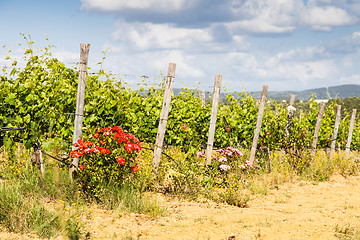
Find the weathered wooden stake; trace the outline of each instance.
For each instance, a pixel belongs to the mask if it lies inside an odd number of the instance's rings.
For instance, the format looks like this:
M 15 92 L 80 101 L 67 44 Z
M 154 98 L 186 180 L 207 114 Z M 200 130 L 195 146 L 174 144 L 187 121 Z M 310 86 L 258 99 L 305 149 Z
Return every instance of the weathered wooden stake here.
M 290 101 L 289 105 L 292 106 L 294 106 L 295 100 L 296 95 L 292 94 L 290 96 Z
M 316 151 L 316 148 L 319 135 L 321 123 L 325 108 L 325 104 L 323 103 L 321 103 L 320 106 L 320 108 L 317 119 L 315 130 L 313 138 L 312 146 L 312 150 L 311 154 L 314 155 L 315 155 Z
M 289 106 L 288 108 L 287 121 L 285 131 L 287 139 L 289 136 L 292 120 L 294 114 L 294 110 L 293 112 L 292 108 L 294 105 L 296 95 L 292 94 L 291 93 L 290 98 Z M 295 145 L 294 146 L 295 148 Z
M 84 109 L 85 99 L 86 77 L 87 71 L 88 57 L 90 45 L 89 43 L 80 43 L 80 54 L 79 71 L 79 75 L 77 93 L 76 113 L 75 118 L 74 125 L 73 144 L 78 141 L 82 133 L 82 128 Z M 69 171 L 70 180 L 77 175 L 79 160 L 78 158 L 73 158 Z M 73 151 L 76 147 L 72 147 Z
M 252 163 L 254 162 L 255 158 L 256 151 L 258 142 L 259 135 L 262 123 L 262 120 L 265 106 L 268 88 L 268 86 L 267 85 L 263 85 L 262 93 L 261 98 L 261 102 L 260 102 L 258 114 L 256 126 L 254 133 L 253 141 L 251 149 L 249 161 Z
M 32 151 L 31 157 L 32 163 L 39 169 L 41 177 L 43 178 L 45 177 L 44 170 L 43 160 L 42 156 L 41 145 L 39 141 L 33 145 L 34 151 L 33 153 Z
M 349 130 L 348 137 L 345 150 L 345 157 L 347 158 L 349 157 L 350 149 L 352 138 L 352 137 L 354 126 L 356 114 L 356 111 L 358 110 L 354 109 L 352 110 L 352 114 L 351 116 Z
M 205 90 L 201 90 L 201 99 L 202 107 L 205 107 Z
M 210 164 L 211 162 L 211 158 L 215 133 L 216 124 L 217 116 L 218 104 L 220 96 L 220 90 L 222 78 L 222 74 L 216 74 L 215 79 L 215 81 L 213 93 L 212 107 L 210 123 L 209 129 L 208 140 L 206 155 L 206 164 Z
M 155 144 L 154 149 L 154 155 L 152 164 L 153 164 L 154 171 L 157 172 L 159 167 L 162 149 L 163 147 L 163 141 L 165 136 L 168 117 L 170 109 L 171 97 L 172 90 L 174 81 L 176 65 L 175 63 L 169 63 L 167 79 L 164 87 L 164 96 L 162 108 L 157 135 Z
M 330 150 L 329 159 L 332 160 L 334 152 L 335 152 L 335 148 L 336 144 L 337 136 L 338 131 L 340 122 L 341 106 L 342 105 L 338 105 L 337 108 L 334 127 L 332 138 L 331 141 L 331 145 Z
M 40 172 L 43 178 L 45 177 L 44 166 L 43 162 L 43 158 L 41 149 L 41 145 L 39 151 L 40 168 Z

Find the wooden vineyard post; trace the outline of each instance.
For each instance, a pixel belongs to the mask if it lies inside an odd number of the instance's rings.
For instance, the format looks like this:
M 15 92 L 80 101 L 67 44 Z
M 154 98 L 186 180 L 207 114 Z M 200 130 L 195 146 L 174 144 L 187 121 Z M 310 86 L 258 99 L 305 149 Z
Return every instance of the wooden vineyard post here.
M 257 121 L 252 144 L 251 149 L 249 161 L 252 163 L 254 162 L 258 141 L 259 136 L 261 128 L 263 115 L 265 106 L 268 88 L 268 86 L 266 85 L 264 85 L 262 91 L 261 100 L 258 113 Z
M 41 147 L 40 145 L 39 153 L 40 167 L 41 176 L 44 178 L 45 178 L 45 174 L 44 169 L 43 159 L 42 154 Z
M 291 94 L 290 97 L 290 101 L 287 111 L 288 109 L 287 122 L 285 132 L 286 133 L 286 137 L 289 137 L 290 131 L 291 126 L 293 117 L 295 111 L 294 104 L 296 95 Z
M 349 130 L 348 137 L 345 150 L 345 157 L 347 158 L 349 157 L 350 149 L 352 138 L 352 137 L 354 126 L 356 114 L 356 111 L 358 110 L 354 109 L 352 110 L 352 114 L 351 116 Z
M 42 178 L 45 178 L 44 169 L 44 167 L 42 155 L 41 145 L 39 141 L 36 142 L 38 143 L 33 144 L 34 152 L 32 152 L 31 157 L 32 162 L 39 170 Z
M 205 107 L 205 90 L 201 90 L 201 99 L 202 107 Z
M 162 108 L 157 135 L 155 144 L 154 149 L 153 163 L 154 172 L 157 172 L 159 167 L 162 150 L 164 137 L 165 137 L 167 123 L 169 111 L 170 111 L 171 95 L 174 81 L 176 65 L 175 63 L 169 63 L 167 79 L 164 87 L 164 96 Z
M 320 106 L 320 108 L 317 119 L 315 130 L 313 138 L 312 146 L 312 150 L 311 154 L 314 155 L 315 155 L 316 151 L 317 142 L 319 135 L 321 123 L 325 108 L 325 104 L 323 103 L 321 103 Z
M 337 108 L 335 120 L 335 123 L 332 137 L 331 142 L 331 144 L 329 158 L 331 161 L 335 150 L 337 135 L 339 127 L 340 122 L 341 106 L 342 105 L 338 105 Z
M 218 104 L 220 96 L 220 90 L 222 78 L 222 74 L 216 74 L 215 79 L 215 81 L 213 93 L 212 107 L 210 123 L 209 129 L 208 140 L 207 148 L 206 153 L 206 164 L 210 164 L 211 162 L 211 158 L 215 133 L 216 124 L 217 116 Z
M 78 141 L 82 133 L 83 115 L 84 113 L 85 95 L 86 79 L 88 59 L 90 44 L 86 43 L 80 43 L 80 54 L 79 71 L 79 75 L 77 93 L 76 111 L 74 125 L 73 144 Z M 78 170 L 79 158 L 73 158 L 70 166 L 69 173 L 70 179 L 76 176 Z M 75 150 L 75 148 L 73 145 L 72 149 Z
M 289 104 L 290 106 L 294 106 L 295 100 L 296 95 L 292 94 L 290 96 L 290 100 Z

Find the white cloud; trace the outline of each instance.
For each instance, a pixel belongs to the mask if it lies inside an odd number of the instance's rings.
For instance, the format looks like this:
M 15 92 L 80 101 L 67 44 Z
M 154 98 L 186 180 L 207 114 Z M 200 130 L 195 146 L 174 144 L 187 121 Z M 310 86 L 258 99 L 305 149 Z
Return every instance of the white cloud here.
M 185 54 L 181 51 L 168 51 L 170 52 L 166 52 L 162 58 L 156 58 L 152 60 L 152 66 L 157 69 L 160 69 L 167 65 L 169 62 L 173 62 L 177 64 L 177 66 L 176 75 L 181 74 L 179 75 L 183 78 L 201 78 L 206 76 L 206 75 L 196 63 L 197 61 L 195 56 L 193 56 Z
M 331 6 L 325 7 L 311 7 L 301 12 L 300 19 L 301 23 L 309 26 L 314 30 L 326 31 L 330 31 L 332 26 L 341 26 L 353 24 L 357 22 L 358 18 L 347 13 L 344 9 L 338 8 Z
M 53 51 L 53 56 L 57 58 L 59 61 L 64 62 L 78 62 L 80 57 L 80 53 L 77 53 L 69 51 L 63 50 L 57 50 Z
M 115 41 L 125 41 L 132 49 L 137 50 L 164 49 L 184 49 L 194 47 L 200 44 L 205 44 L 209 43 L 213 40 L 209 33 L 208 29 L 196 29 L 178 28 L 174 27 L 169 24 L 136 23 L 127 23 L 119 20 L 116 24 L 116 29 L 113 33 L 112 36 Z
M 342 76 L 338 79 L 338 83 L 336 84 L 359 84 L 360 82 L 360 74 L 353 74 L 351 75 L 346 76 Z
M 265 19 L 253 19 L 251 20 L 247 20 L 235 22 L 232 22 L 228 24 L 227 25 L 229 29 L 233 34 L 242 30 L 245 30 L 249 32 L 260 33 L 284 33 L 291 32 L 295 30 L 295 27 L 291 26 L 276 26 L 276 25 L 269 22 Z
M 201 81 L 205 84 L 206 78 L 212 85 L 214 73 L 222 73 L 224 85 L 230 82 L 239 85 L 239 81 L 250 80 L 254 87 L 266 82 L 270 84 L 274 83 L 278 89 L 299 89 L 293 82 L 304 88 L 328 83 L 329 79 L 334 79 L 341 76 L 345 77 L 351 73 L 341 74 L 343 68 L 352 69 L 356 68 L 355 59 L 359 58 L 360 33 L 356 32 L 346 38 L 331 42 L 324 39 L 321 46 L 312 45 L 311 38 L 316 37 L 312 31 L 305 31 L 304 37 L 309 47 L 303 47 L 304 43 L 297 39 L 300 31 L 292 34 L 297 28 L 304 27 L 319 31 L 332 31 L 334 27 L 352 25 L 359 21 L 356 13 L 360 14 L 360 5 L 354 1 L 338 0 L 310 0 L 306 3 L 298 0 L 224 0 L 220 1 L 186 0 L 82 0 L 82 9 L 96 11 L 113 12 L 122 18 L 115 23 L 115 28 L 106 46 L 110 46 L 112 50 L 108 55 L 106 62 L 113 62 L 111 67 L 114 72 L 145 74 L 155 76 L 162 70 L 166 72 L 169 61 L 177 64 L 176 75 L 177 85 L 179 80 L 184 81 L 186 85 Z M 277 50 L 276 40 L 271 38 L 269 46 L 256 36 L 272 36 L 285 34 L 289 41 Z M 358 4 L 359 10 L 355 10 Z
M 299 1 L 289 0 L 276 0 L 272 1 L 262 0 L 247 0 L 241 8 L 234 9 L 235 13 L 243 15 L 245 19 L 229 22 L 226 24 L 232 33 L 238 32 L 244 30 L 249 32 L 260 33 L 283 33 L 292 32 L 295 28 L 295 20 L 296 20 L 294 15 L 302 6 Z
M 131 9 L 140 10 L 149 10 L 149 9 L 161 12 L 162 11 L 177 11 L 182 10 L 188 8 L 194 4 L 197 0 L 82 0 L 82 9 L 94 10 L 105 11 L 111 11 L 111 12 Z

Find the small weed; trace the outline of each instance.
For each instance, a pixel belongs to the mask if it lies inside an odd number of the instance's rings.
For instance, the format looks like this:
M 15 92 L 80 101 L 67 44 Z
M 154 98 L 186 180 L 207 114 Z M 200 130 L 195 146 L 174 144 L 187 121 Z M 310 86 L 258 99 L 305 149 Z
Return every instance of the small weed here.
M 132 236 L 128 235 L 123 237 L 122 236 L 121 240 L 134 240 L 134 238 Z
M 267 220 L 257 223 L 257 226 L 266 227 L 271 227 L 272 225 L 272 223 L 266 219 Z
M 344 225 L 345 226 L 340 226 L 337 224 L 335 228 L 335 233 L 334 235 L 338 238 L 342 240 L 359 240 L 360 238 L 360 233 L 359 229 L 352 225 L 348 224 Z
M 286 192 L 283 193 L 278 195 L 277 196 L 275 200 L 275 203 L 287 203 L 289 198 L 292 197 Z

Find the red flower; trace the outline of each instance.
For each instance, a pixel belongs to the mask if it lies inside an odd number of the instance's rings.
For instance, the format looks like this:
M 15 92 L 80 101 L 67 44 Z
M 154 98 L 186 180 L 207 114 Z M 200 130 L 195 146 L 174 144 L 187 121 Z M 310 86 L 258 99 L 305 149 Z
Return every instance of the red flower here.
M 106 144 L 107 143 L 102 140 L 100 140 L 99 143 L 103 145 L 104 145 Z
M 129 141 L 127 137 L 124 135 L 122 135 L 120 139 L 117 140 L 118 143 L 124 142 L 127 143 Z
M 133 149 L 133 144 L 131 143 L 127 143 L 125 146 L 126 151 L 129 153 L 131 153 Z
M 142 149 L 140 144 L 133 144 L 133 145 L 132 149 L 139 153 L 141 150 Z
M 125 164 L 125 160 L 121 157 L 118 157 L 117 160 L 118 163 L 120 163 L 120 165 L 124 165 Z
M 90 150 L 92 151 L 90 152 L 99 153 L 99 151 L 98 147 L 95 147 Z
M 84 165 L 80 165 L 79 168 L 81 171 L 85 169 L 85 166 Z
M 70 156 L 73 158 L 77 158 L 78 157 L 78 153 L 77 150 L 74 150 L 70 152 Z
M 135 136 L 130 133 L 128 133 L 127 136 L 132 140 L 136 139 L 135 138 Z
M 98 149 L 101 153 L 106 154 L 110 153 L 110 150 L 103 147 L 98 147 Z
M 136 164 L 133 168 L 132 166 L 131 168 L 133 172 L 138 172 L 138 168 Z
M 117 126 L 115 126 L 111 129 L 114 131 L 118 132 L 118 133 L 122 132 L 121 128 Z

